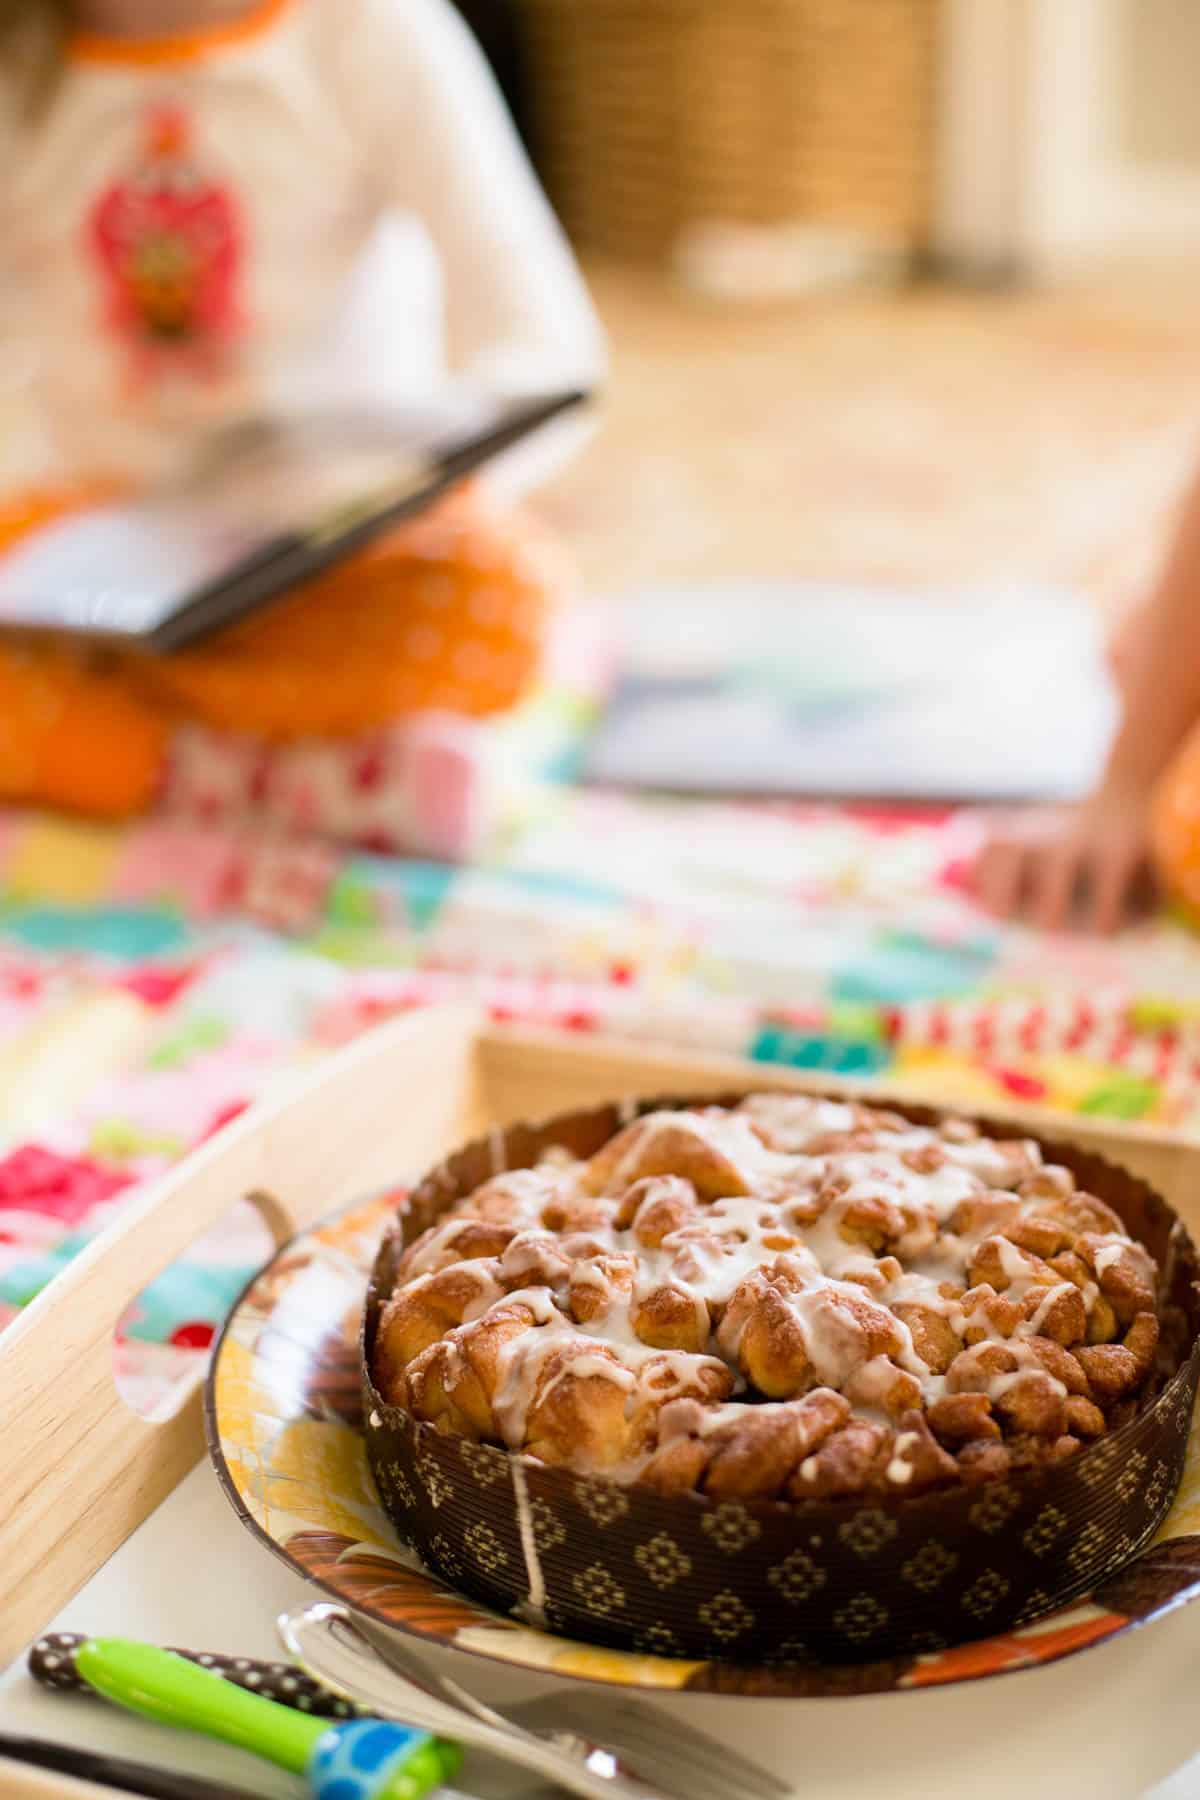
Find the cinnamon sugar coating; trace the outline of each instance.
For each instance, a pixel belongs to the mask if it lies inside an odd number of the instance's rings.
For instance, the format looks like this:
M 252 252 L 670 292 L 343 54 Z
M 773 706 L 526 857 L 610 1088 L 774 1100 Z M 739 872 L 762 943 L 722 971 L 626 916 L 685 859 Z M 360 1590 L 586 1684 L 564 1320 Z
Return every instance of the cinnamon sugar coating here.
M 396 1288 L 381 1310 L 372 1375 L 383 1398 L 442 1431 L 523 1451 L 545 1462 L 673 1493 L 695 1490 L 723 1499 L 833 1499 L 917 1493 L 1063 1460 L 1106 1434 L 1134 1412 L 1156 1367 L 1159 1269 L 1103 1200 L 1079 1191 L 1069 1170 L 1046 1165 L 1035 1142 L 990 1139 L 961 1119 L 921 1127 L 889 1111 L 795 1094 L 758 1094 L 733 1109 L 708 1107 L 645 1115 L 618 1133 L 588 1162 L 555 1151 L 536 1167 L 496 1176 L 459 1203 L 399 1256 Z

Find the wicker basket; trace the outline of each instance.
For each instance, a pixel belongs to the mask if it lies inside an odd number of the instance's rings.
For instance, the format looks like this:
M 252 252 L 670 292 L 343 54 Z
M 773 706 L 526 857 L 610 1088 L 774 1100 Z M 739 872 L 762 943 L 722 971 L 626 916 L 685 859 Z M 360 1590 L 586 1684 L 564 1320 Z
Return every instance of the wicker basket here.
M 801 222 L 868 232 L 894 245 L 920 246 L 928 225 L 932 183 L 939 0 L 519 0 L 529 62 L 532 114 L 544 177 L 569 232 L 581 248 L 619 257 L 657 259 L 669 254 L 682 231 L 696 223 L 776 224 Z

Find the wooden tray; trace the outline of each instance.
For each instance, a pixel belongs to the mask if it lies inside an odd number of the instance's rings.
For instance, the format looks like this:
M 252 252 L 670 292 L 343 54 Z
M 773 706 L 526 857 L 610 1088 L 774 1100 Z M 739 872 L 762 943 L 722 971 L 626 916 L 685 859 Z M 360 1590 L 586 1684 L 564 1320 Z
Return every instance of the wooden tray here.
M 414 1177 L 455 1145 L 489 1128 L 631 1094 L 720 1091 L 743 1084 L 919 1099 L 918 1091 L 892 1083 L 814 1080 L 784 1069 L 584 1037 L 485 1028 L 475 1013 L 454 1008 L 420 1011 L 369 1034 L 272 1102 L 256 1107 L 143 1193 L 3 1332 L 0 1347 L 0 1667 L 17 1655 L 168 1494 L 204 1453 L 200 1384 L 171 1419 L 154 1424 L 133 1413 L 116 1389 L 113 1373 L 113 1328 L 136 1295 L 244 1196 L 257 1206 L 278 1244 L 312 1221 L 370 1190 Z M 1157 1187 L 1200 1237 L 1200 1143 L 1150 1129 L 1032 1109 L 972 1108 L 971 1115 L 1019 1130 L 1085 1144 L 1128 1166 Z

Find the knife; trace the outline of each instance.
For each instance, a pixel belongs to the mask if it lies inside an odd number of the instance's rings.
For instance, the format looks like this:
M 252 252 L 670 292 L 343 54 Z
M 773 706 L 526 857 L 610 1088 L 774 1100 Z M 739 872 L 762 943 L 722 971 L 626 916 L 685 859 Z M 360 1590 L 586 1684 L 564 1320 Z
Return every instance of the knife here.
M 7 1760 L 41 1768 L 152 1800 L 259 1800 L 246 1789 L 216 1783 L 97 1752 L 29 1737 L 0 1734 L 0 1762 Z

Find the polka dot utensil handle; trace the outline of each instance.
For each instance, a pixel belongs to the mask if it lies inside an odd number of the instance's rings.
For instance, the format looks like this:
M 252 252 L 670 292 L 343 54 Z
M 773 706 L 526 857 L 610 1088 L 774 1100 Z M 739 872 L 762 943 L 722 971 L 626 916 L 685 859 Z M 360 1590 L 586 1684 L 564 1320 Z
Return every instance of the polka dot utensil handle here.
M 231 1684 L 317 1718 L 348 1720 L 358 1716 L 359 1708 L 331 1692 L 294 1664 L 235 1657 L 220 1653 L 192 1651 L 171 1646 L 171 1653 L 213 1672 Z M 92 1692 L 76 1667 L 76 1653 L 89 1640 L 85 1634 L 53 1633 L 38 1639 L 29 1652 L 27 1664 L 30 1675 L 39 1685 L 57 1692 L 87 1694 Z
M 121 1639 L 91 1639 L 76 1651 L 76 1668 L 91 1688 L 124 1708 L 163 1724 L 218 1738 L 306 1778 L 314 1800 L 422 1800 L 456 1774 L 462 1759 L 457 1747 L 420 1730 L 371 1718 L 339 1724 L 311 1717 L 234 1686 L 215 1674 L 167 1651 Z

